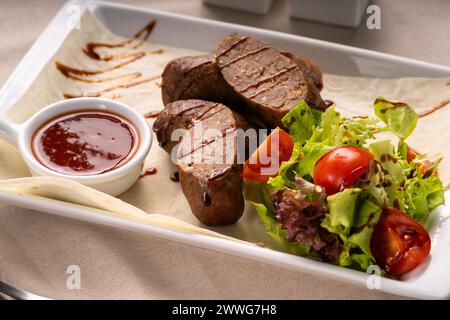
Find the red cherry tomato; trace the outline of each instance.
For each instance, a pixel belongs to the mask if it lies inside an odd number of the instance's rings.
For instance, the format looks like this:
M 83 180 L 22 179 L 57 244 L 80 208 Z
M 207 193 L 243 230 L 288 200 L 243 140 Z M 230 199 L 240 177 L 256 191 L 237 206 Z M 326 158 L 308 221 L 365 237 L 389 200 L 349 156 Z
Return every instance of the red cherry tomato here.
M 407 146 L 407 161 L 410 162 L 414 159 L 416 158 L 416 156 L 422 154 L 409 146 Z M 419 164 L 417 168 L 422 174 L 422 175 L 434 164 L 430 161 L 426 160 L 423 164 Z M 434 173 L 434 175 L 438 176 L 438 172 L 437 169 Z
M 430 252 L 431 242 L 429 235 L 426 229 L 405 213 L 396 209 L 388 208 L 384 209 L 379 221 L 375 228 L 371 238 L 370 245 L 371 251 L 377 263 L 387 271 L 393 275 L 398 276 L 411 270 L 424 261 Z
M 415 159 L 417 155 L 420 155 L 420 153 L 414 149 L 409 146 L 407 146 L 407 161 L 410 162 L 414 159 Z
M 281 162 L 289 160 L 291 156 L 294 145 L 292 137 L 282 129 L 277 128 L 266 138 L 245 163 L 243 170 L 242 176 L 244 179 L 256 182 L 266 182 L 269 178 L 277 175 L 278 169 Z
M 369 152 L 361 148 L 350 146 L 340 146 L 330 151 L 317 161 L 313 174 L 314 183 L 324 187 L 328 195 L 334 194 L 345 188 L 352 187 L 355 183 L 368 169 L 369 165 L 369 161 L 374 159 L 374 156 Z

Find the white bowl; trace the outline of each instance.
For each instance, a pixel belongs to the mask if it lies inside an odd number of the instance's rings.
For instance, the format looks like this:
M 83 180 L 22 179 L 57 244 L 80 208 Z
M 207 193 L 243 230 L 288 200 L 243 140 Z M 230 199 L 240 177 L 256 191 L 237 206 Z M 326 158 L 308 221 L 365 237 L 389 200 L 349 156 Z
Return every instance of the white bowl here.
M 152 139 L 151 131 L 145 118 L 126 105 L 112 100 L 96 98 L 77 98 L 57 102 L 44 108 L 25 122 L 19 125 L 15 125 L 1 121 L 0 126 L 0 136 L 6 137 L 10 141 L 16 144 L 31 172 L 35 176 L 49 176 L 60 177 L 72 180 L 114 196 L 121 194 L 132 186 L 138 178 L 142 170 L 145 158 L 150 150 Z M 32 139 L 34 134 L 38 128 L 49 120 L 61 114 L 78 110 L 93 110 L 110 111 L 126 118 L 132 123 L 137 131 L 138 137 L 138 147 L 133 157 L 121 166 L 113 170 L 100 174 L 79 176 L 56 172 L 42 165 L 36 158 L 32 150 Z

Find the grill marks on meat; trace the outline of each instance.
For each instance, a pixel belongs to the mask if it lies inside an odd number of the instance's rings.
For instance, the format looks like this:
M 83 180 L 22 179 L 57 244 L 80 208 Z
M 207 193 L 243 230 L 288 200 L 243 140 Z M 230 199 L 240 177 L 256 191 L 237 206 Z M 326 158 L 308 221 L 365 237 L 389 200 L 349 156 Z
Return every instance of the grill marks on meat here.
M 233 140 L 236 138 L 235 135 L 236 128 L 232 127 L 223 129 L 218 135 L 212 135 L 205 139 L 203 139 L 199 142 L 191 141 L 192 144 L 187 144 L 181 143 L 179 151 L 177 155 L 178 159 L 187 162 L 189 166 L 193 165 L 195 162 L 195 152 L 198 150 L 202 150 L 200 162 L 205 162 L 204 152 L 205 154 L 205 148 L 212 143 L 216 143 L 217 147 L 219 141 L 223 143 L 223 148 L 227 147 L 226 146 L 226 140 L 231 134 Z M 227 162 L 226 153 L 219 151 L 219 153 L 216 153 L 212 156 L 216 156 L 219 163 L 223 162 Z M 189 155 L 189 160 L 184 159 Z
M 207 225 L 225 225 L 235 223 L 242 215 L 244 208 L 244 202 L 242 191 L 241 166 L 237 164 L 237 147 L 236 143 L 230 147 L 228 142 L 237 140 L 237 129 L 249 129 L 249 124 L 245 119 L 222 104 L 200 100 L 180 100 L 167 105 L 155 122 L 153 128 L 159 143 L 168 153 L 175 153 L 178 163 L 179 176 L 182 190 L 194 215 L 202 222 Z M 171 142 L 171 136 L 175 129 L 186 129 L 187 131 L 182 137 L 177 149 L 174 149 L 179 141 Z M 194 124 L 201 121 L 202 131 L 198 132 Z M 209 129 L 218 129 L 210 134 L 205 133 Z M 194 134 L 200 134 L 199 138 Z
M 159 145 L 168 153 L 170 154 L 174 146 L 178 145 L 178 141 L 172 141 L 172 134 L 175 129 L 188 129 L 193 126 L 194 122 L 200 120 L 204 120 L 204 117 L 210 112 L 220 112 L 218 110 L 226 107 L 219 104 L 202 100 L 189 100 L 189 103 L 185 100 L 179 100 L 165 107 L 156 120 L 153 126 L 153 130 L 156 134 Z
M 240 89 L 239 93 L 243 94 L 244 93 L 250 89 L 258 87 L 267 82 L 272 82 L 271 86 L 267 87 L 265 91 L 260 91 L 251 96 L 251 97 L 255 97 L 260 94 L 271 89 L 276 86 L 279 82 L 275 82 L 276 79 L 291 71 L 292 71 L 298 68 L 296 65 L 292 65 L 284 69 L 279 71 L 269 76 L 259 79 L 254 83 L 249 84 L 248 86 L 242 89 Z
M 256 54 L 265 50 L 267 50 L 271 48 L 268 46 L 264 46 L 262 47 L 252 51 L 250 51 L 243 55 L 239 56 L 234 59 L 229 61 L 221 67 L 223 68 L 237 62 L 238 61 Z
M 301 70 L 312 82 L 320 92 L 323 88 L 323 78 L 322 73 L 319 66 L 314 63 L 310 60 L 306 58 L 295 55 L 289 52 L 280 52 L 284 55 L 292 60 L 298 65 Z
M 237 37 L 232 40 L 235 42 L 233 42 L 226 47 L 220 49 L 216 55 L 216 58 L 218 58 L 226 54 L 231 50 L 233 49 L 238 45 L 246 41 L 249 37 L 248 36 L 244 36 L 242 37 Z
M 320 91 L 323 87 L 322 74 L 319 67 L 307 59 L 285 52 L 281 53 L 266 44 L 249 37 L 243 37 L 233 34 L 222 40 L 215 54 L 177 58 L 168 63 L 162 75 L 162 97 L 165 105 L 177 100 L 200 99 L 222 103 L 243 114 L 255 113 L 269 127 L 280 126 L 282 117 L 301 100 L 305 100 L 309 105 L 323 111 L 327 106 L 320 96 Z
M 242 101 L 238 96 L 227 84 L 224 80 L 215 62 L 215 58 L 213 54 L 207 54 L 207 55 L 184 57 L 174 59 L 167 64 L 162 74 L 162 83 L 161 87 L 163 103 L 167 104 L 178 100 L 197 99 L 219 102 L 231 106 L 238 106 L 242 105 Z
M 218 47 L 216 57 L 217 65 L 228 85 L 235 90 L 252 111 L 256 112 L 269 127 L 282 126 L 281 118 L 300 101 L 304 100 L 310 105 L 322 111 L 327 108 L 320 96 L 319 91 L 313 83 L 293 60 L 264 43 L 249 37 L 242 37 L 233 33 L 221 41 Z
M 325 261 L 336 262 L 343 249 L 343 245 L 338 235 L 329 232 L 320 226 L 320 224 L 328 210 L 325 200 L 326 194 L 321 190 L 316 190 L 315 186 L 305 181 L 297 180 L 297 182 L 302 184 L 301 190 L 293 190 L 286 187 L 271 195 L 275 209 L 275 217 L 280 223 L 283 229 L 287 230 L 287 240 L 293 242 L 295 241 L 302 245 L 308 245 Z
M 199 220 L 208 225 L 224 225 L 236 222 L 242 214 L 244 207 L 242 192 L 241 166 L 236 164 L 237 153 L 236 144 L 232 150 L 222 147 L 230 140 L 237 140 L 238 129 L 246 129 L 250 127 L 245 118 L 229 109 L 226 105 L 243 114 L 253 113 L 269 127 L 282 126 L 281 118 L 300 101 L 304 100 L 311 106 L 321 110 L 327 108 L 318 91 L 323 87 L 321 70 L 308 60 L 295 57 L 291 54 L 283 54 L 263 43 L 249 37 L 242 37 L 234 34 L 227 37 L 221 42 L 215 54 L 177 58 L 168 63 L 162 75 L 162 97 L 165 107 L 154 124 L 153 129 L 160 145 L 167 152 L 173 154 L 177 141 L 172 141 L 172 133 L 177 129 L 187 129 L 189 134 L 183 135 L 175 156 L 181 161 L 178 166 L 182 189 L 194 214 Z M 211 128 L 220 130 L 214 136 L 196 141 L 194 134 L 196 122 L 201 122 L 204 130 Z M 332 240 L 326 233 L 318 238 L 330 244 Z M 328 246 L 319 249 L 319 243 L 314 247 L 323 252 Z M 218 158 L 226 164 L 215 164 Z M 307 213 L 313 209 L 307 207 L 303 211 Z

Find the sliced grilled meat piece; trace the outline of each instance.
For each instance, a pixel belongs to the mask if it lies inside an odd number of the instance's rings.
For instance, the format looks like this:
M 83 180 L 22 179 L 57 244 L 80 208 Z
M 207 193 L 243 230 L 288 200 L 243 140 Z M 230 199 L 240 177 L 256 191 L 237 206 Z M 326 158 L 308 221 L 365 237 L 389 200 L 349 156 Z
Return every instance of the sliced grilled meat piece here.
M 239 97 L 224 80 L 215 62 L 215 58 L 213 54 L 206 54 L 206 55 L 183 57 L 174 59 L 168 63 L 163 72 L 162 77 L 162 98 L 165 105 L 177 100 L 196 99 L 202 99 L 224 103 L 225 105 L 241 107 L 243 102 Z M 323 89 L 322 72 L 318 66 L 306 58 L 294 55 L 288 52 L 281 53 L 293 60 L 310 79 L 318 89 L 319 91 Z
M 167 64 L 162 74 L 162 97 L 164 105 L 179 100 L 196 99 L 200 99 L 224 103 L 231 107 L 237 107 L 243 103 L 237 94 L 227 85 L 217 67 L 213 53 L 204 55 L 184 57 L 174 59 Z
M 221 41 L 216 51 L 216 62 L 225 80 L 244 100 L 251 109 L 270 127 L 282 126 L 281 118 L 300 101 L 304 100 L 311 106 L 320 110 L 325 110 L 326 106 L 318 90 L 309 78 L 305 75 L 297 64 L 288 57 L 264 43 L 249 37 L 232 34 Z
M 221 104 L 197 99 L 193 100 L 178 100 L 172 103 L 169 103 L 163 110 L 153 124 L 153 130 L 155 133 L 159 144 L 166 152 L 170 154 L 172 150 L 180 141 L 172 141 L 172 134 L 175 129 L 187 129 L 193 126 L 194 121 L 201 120 L 210 113 L 208 112 L 216 111 Z
M 241 167 L 237 162 L 238 153 L 236 139 L 238 129 L 246 129 L 250 127 L 247 121 L 241 116 L 222 104 L 200 100 L 180 100 L 167 105 L 153 125 L 153 129 L 156 134 L 159 144 L 169 153 L 176 156 L 182 190 L 194 215 L 203 223 L 207 225 L 226 225 L 235 223 L 242 215 L 244 208 L 244 202 L 242 191 Z M 172 133 L 177 129 L 186 129 L 178 148 L 174 149 L 177 143 L 170 141 Z M 193 125 L 201 123 L 201 129 Z
M 323 75 L 319 66 L 314 63 L 310 60 L 304 57 L 299 56 L 295 56 L 295 55 L 289 52 L 282 52 L 282 54 L 294 61 L 300 68 L 303 73 L 308 77 L 320 92 L 323 88 Z

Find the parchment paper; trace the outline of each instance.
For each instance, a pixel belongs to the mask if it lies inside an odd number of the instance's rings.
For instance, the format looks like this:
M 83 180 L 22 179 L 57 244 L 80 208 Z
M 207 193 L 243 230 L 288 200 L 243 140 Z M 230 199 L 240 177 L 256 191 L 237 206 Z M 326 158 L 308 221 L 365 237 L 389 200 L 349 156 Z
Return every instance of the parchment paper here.
M 254 243 L 264 243 L 270 247 L 278 248 L 265 233 L 262 225 L 253 209 L 248 204 L 241 220 L 233 226 L 211 228 L 212 231 L 207 230 L 192 214 L 179 184 L 170 180 L 171 173 L 176 169 L 169 157 L 155 142 L 146 161 L 146 167 L 155 167 L 158 171 L 156 175 L 151 175 L 139 180 L 131 189 L 117 198 L 112 197 L 94 190 L 64 179 L 44 177 L 29 177 L 29 172 L 18 151 L 6 142 L 0 141 L 0 180 L 0 191 L 10 192 L 50 198 L 109 211 L 114 214 L 149 223 L 185 231 L 209 234 L 215 236 L 227 236 Z M 64 99 L 63 93 L 75 94 L 88 91 L 92 92 L 114 85 L 115 81 L 104 83 L 85 83 L 66 78 L 57 69 L 54 62 L 59 61 L 72 67 L 83 69 L 100 69 L 108 67 L 119 61 L 107 62 L 92 60 L 80 50 L 89 42 L 117 43 L 125 40 L 103 27 L 91 14 L 87 13 L 82 16 L 81 29 L 73 30 L 52 59 L 41 72 L 22 98 L 9 110 L 8 117 L 15 122 L 22 122 L 48 104 Z M 449 79 L 405 78 L 389 80 L 324 75 L 325 84 L 322 96 L 335 102 L 338 110 L 345 116 L 364 115 L 372 115 L 372 103 L 376 97 L 383 96 L 390 100 L 407 102 L 419 112 L 425 110 L 450 97 Z M 408 140 L 410 145 L 423 152 L 444 158 L 440 168 L 440 174 L 446 184 L 450 181 L 450 133 L 447 127 L 450 111 L 450 107 L 438 111 L 420 120 L 415 132 Z M 142 78 L 160 75 L 166 63 L 175 57 L 202 53 L 153 43 L 149 41 L 135 51 L 149 51 L 161 48 L 165 51 L 160 54 L 151 54 L 122 68 L 98 76 L 98 78 L 142 71 Z M 114 90 L 101 97 L 112 98 L 127 104 L 142 114 L 152 111 L 161 110 L 163 106 L 157 79 L 131 88 Z M 116 53 L 126 49 L 100 49 L 102 53 Z M 149 119 L 149 125 L 155 120 Z

